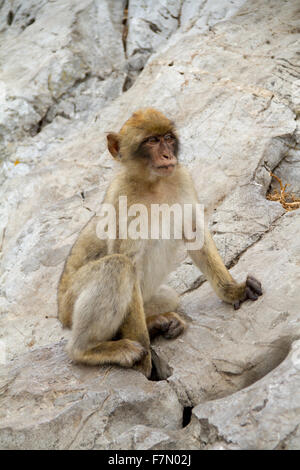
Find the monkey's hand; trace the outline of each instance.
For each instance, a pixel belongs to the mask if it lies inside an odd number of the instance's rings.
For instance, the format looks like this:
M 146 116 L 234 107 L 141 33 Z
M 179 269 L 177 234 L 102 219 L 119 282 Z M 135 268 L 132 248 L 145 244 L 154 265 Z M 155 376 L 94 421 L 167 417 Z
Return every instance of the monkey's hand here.
M 243 287 L 241 295 L 241 297 L 233 303 L 234 309 L 236 310 L 240 308 L 241 303 L 249 299 L 250 300 L 254 301 L 258 299 L 258 297 L 262 295 L 262 290 L 261 283 L 256 279 L 252 276 L 248 275 L 246 281 L 241 287 Z

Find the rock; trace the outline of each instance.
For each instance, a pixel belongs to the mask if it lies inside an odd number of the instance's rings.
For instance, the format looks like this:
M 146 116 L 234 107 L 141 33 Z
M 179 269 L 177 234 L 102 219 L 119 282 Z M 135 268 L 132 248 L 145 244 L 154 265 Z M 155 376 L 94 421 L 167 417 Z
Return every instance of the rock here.
M 12 1 L 4 0 L 1 4 L 0 34 L 3 39 L 0 49 L 0 148 L 0 161 L 9 160 L 8 168 L 4 167 L 4 177 L 11 168 L 14 162 L 19 160 L 17 141 L 38 134 L 46 126 L 50 126 L 55 136 L 72 132 L 74 125 L 79 126 L 119 95 L 132 84 L 150 56 L 154 52 L 182 25 L 201 14 L 203 1 L 197 0 L 193 6 L 186 0 L 183 5 L 179 0 L 156 2 L 150 6 L 147 2 L 131 0 L 129 6 L 127 25 L 122 24 L 126 4 L 126 0 L 102 1 L 88 0 L 81 1 L 62 0 L 58 2 Z M 219 20 L 230 17 L 242 3 L 242 0 L 224 0 L 218 14 L 210 1 L 204 8 L 205 28 Z M 181 6 L 183 11 L 182 22 L 180 18 Z M 124 34 L 124 28 L 128 28 L 128 34 Z
M 287 192 L 292 194 L 298 198 L 300 197 L 300 153 L 299 149 L 290 149 L 287 153 L 286 157 L 280 163 L 276 169 L 276 176 L 280 178 L 283 185 L 287 184 Z M 277 180 L 273 178 L 270 190 L 271 190 L 271 194 L 276 188 L 280 193 L 280 186 Z
M 262 186 L 253 181 L 253 183 L 239 187 L 230 194 L 218 208 L 212 218 L 211 228 L 217 246 L 226 265 L 231 266 L 235 263 L 237 258 L 250 246 L 259 240 L 262 236 L 285 211 L 281 205 L 275 202 L 268 201 L 265 197 L 266 189 Z
M 126 449 L 127 450 L 172 450 L 176 449 L 185 450 L 195 450 L 199 449 L 199 441 L 195 432 L 193 432 L 182 430 L 164 430 L 142 425 L 133 426 L 129 431 L 126 431 L 119 436 L 117 436 L 113 443 L 109 443 L 107 449 L 112 450 Z
M 184 0 L 180 14 L 180 23 L 185 31 L 189 30 L 193 25 L 202 32 L 213 26 L 221 21 L 225 21 L 235 14 L 245 2 L 245 0 L 234 0 L 230 2 L 225 1 L 203 0 L 198 1 L 190 0 Z
M 95 1 L 91 0 L 65 0 L 57 2 L 43 2 L 39 4 L 30 0 L 13 2 L 5 1 L 1 3 L 2 35 L 5 39 L 0 48 L 1 73 L 0 78 L 0 138 L 8 153 L 12 143 L 28 134 L 34 135 L 40 131 L 44 125 L 53 120 L 56 115 L 64 116 L 66 126 L 70 119 L 79 118 L 85 120 L 91 109 L 97 110 L 121 93 L 125 77 L 125 61 L 120 27 L 125 1 L 121 0 L 112 3 L 106 0 Z
M 128 60 L 128 68 L 127 87 L 131 86 L 137 76 L 143 69 L 150 56 L 155 52 L 179 29 L 185 32 L 192 28 L 194 24 L 198 31 L 206 31 L 218 22 L 229 18 L 234 15 L 246 0 L 236 0 L 232 1 L 222 0 L 216 4 L 213 0 L 206 1 L 202 0 L 167 0 L 153 1 L 150 3 L 145 0 L 131 0 L 129 3 L 127 24 L 128 32 L 126 39 L 126 53 Z
M 293 341 L 300 337 L 299 304 L 300 299 L 298 285 L 300 277 L 299 263 L 300 243 L 298 235 L 300 219 L 300 209 L 281 217 L 260 240 L 247 250 L 240 258 L 238 263 L 231 271 L 235 279 L 243 281 L 249 272 L 262 282 L 264 294 L 255 303 L 245 302 L 237 312 L 230 305 L 226 305 L 217 298 L 207 283 L 182 297 L 180 311 L 186 316 L 189 326 L 186 332 L 175 341 L 167 341 L 162 338 L 157 338 L 154 343 L 155 361 L 159 376 L 165 378 L 173 386 L 183 406 L 194 406 L 205 401 L 216 399 L 229 395 L 255 382 L 272 370 L 286 357 Z
M 288 356 L 277 368 L 255 384 L 228 397 L 199 405 L 193 409 L 193 419 L 191 425 L 194 437 L 198 438 L 201 447 L 206 449 L 281 450 L 298 450 L 300 443 L 300 421 L 299 417 L 300 395 L 300 377 L 299 373 L 300 363 L 300 340 L 293 342 L 291 351 Z
M 175 393 L 166 382 L 150 382 L 141 374 L 132 370 L 125 370 L 109 367 L 89 367 L 71 364 L 65 353 L 63 344 L 55 344 L 49 347 L 39 348 L 15 361 L 9 366 L 0 368 L 1 391 L 0 449 L 106 449 L 109 445 L 116 449 L 118 439 L 139 425 L 160 428 L 160 435 L 155 438 L 161 440 L 165 432 L 181 428 L 182 420 L 182 410 Z
M 129 2 L 128 15 L 128 32 L 126 40 L 126 54 L 128 59 L 130 83 L 133 81 L 137 74 L 143 69 L 146 62 L 153 52 L 157 51 L 160 45 L 166 41 L 178 28 L 181 3 L 179 0 L 171 0 L 155 1 L 150 3 L 145 0 L 133 0 Z
M 45 2 L 3 0 L 0 7 L 0 86 L 0 128 L 1 133 L 0 204 L 0 360 L 3 380 L 0 443 L 3 448 L 182 449 L 217 446 L 212 428 L 224 414 L 219 409 L 205 429 L 206 404 L 211 407 L 223 400 L 232 400 L 261 383 L 280 384 L 276 369 L 292 365 L 287 357 L 294 340 L 299 338 L 299 296 L 297 284 L 300 277 L 299 210 L 286 215 L 280 204 L 266 200 L 266 193 L 273 188 L 270 172 L 274 172 L 298 194 L 299 105 L 297 72 L 299 65 L 298 41 L 298 0 L 289 0 L 285 8 L 275 0 L 205 2 L 180 2 L 154 2 L 151 11 L 146 3 L 130 0 L 127 24 L 124 15 L 125 1 L 94 0 Z M 80 367 L 70 363 L 63 352 L 69 334 L 57 321 L 56 290 L 65 259 L 80 230 L 97 210 L 116 166 L 106 150 L 106 132 L 117 130 L 136 108 L 155 106 L 176 120 L 181 140 L 180 159 L 190 170 L 216 242 L 227 265 L 241 282 L 249 271 L 263 282 L 264 294 L 256 303 L 246 302 L 236 313 L 230 306 L 219 301 L 202 275 L 183 254 L 181 264 L 168 280 L 183 295 L 180 309 L 190 326 L 183 336 L 168 342 L 160 337 L 153 344 L 154 372 L 157 382 L 147 380 L 134 371 Z M 276 442 L 271 431 L 264 434 L 263 446 L 295 448 L 298 442 L 294 404 L 282 403 L 290 397 L 283 390 L 278 403 L 273 400 L 265 422 L 279 419 L 285 429 Z M 251 428 L 248 441 L 235 437 L 233 447 L 256 446 L 262 423 Z M 242 399 L 229 417 L 225 436 L 235 435 L 234 413 L 248 413 L 246 403 Z M 188 426 L 191 408 L 198 405 L 199 417 L 194 413 Z M 148 28 L 140 29 L 146 18 Z M 206 442 L 205 432 L 212 437 Z
M 168 276 L 167 283 L 171 286 L 180 294 L 186 293 L 190 290 L 200 286 L 205 280 L 204 276 L 200 273 L 198 268 L 193 264 L 189 258 L 186 258 L 182 264 L 173 272 Z

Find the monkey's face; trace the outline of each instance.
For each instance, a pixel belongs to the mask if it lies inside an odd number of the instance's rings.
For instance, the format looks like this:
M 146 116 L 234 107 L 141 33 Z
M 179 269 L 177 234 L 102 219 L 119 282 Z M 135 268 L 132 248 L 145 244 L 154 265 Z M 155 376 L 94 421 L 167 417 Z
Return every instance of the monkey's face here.
M 151 173 L 160 176 L 166 176 L 173 173 L 177 164 L 177 156 L 178 146 L 177 139 L 171 131 L 163 135 L 152 135 L 143 140 L 138 150 L 138 157 L 144 159 Z
M 160 112 L 151 108 L 135 112 L 122 127 L 119 134 L 111 133 L 107 135 L 108 148 L 112 156 L 121 162 L 126 168 L 128 173 L 139 177 L 146 180 L 151 179 L 155 176 L 163 177 L 171 175 L 174 171 L 177 165 L 178 141 L 173 123 Z

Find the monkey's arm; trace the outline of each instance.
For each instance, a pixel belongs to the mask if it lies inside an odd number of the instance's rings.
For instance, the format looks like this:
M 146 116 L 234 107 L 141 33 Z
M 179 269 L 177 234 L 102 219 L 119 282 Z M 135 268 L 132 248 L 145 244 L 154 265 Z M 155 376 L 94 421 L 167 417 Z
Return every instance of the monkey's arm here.
M 246 282 L 240 284 L 235 281 L 225 266 L 212 237 L 208 229 L 205 227 L 204 242 L 203 247 L 199 250 L 189 250 L 188 252 L 192 260 L 199 268 L 211 284 L 217 295 L 226 302 L 233 304 L 234 308 L 238 309 L 243 301 L 248 299 L 253 300 L 257 300 L 258 296 L 262 295 L 261 283 L 251 276 L 248 276 Z

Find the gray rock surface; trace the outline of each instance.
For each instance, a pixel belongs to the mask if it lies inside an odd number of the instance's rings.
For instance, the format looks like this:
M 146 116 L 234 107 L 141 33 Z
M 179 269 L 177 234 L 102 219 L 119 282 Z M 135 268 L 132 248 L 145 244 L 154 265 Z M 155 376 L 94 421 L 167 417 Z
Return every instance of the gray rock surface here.
M 289 356 L 275 370 L 253 385 L 229 397 L 199 405 L 194 408 L 191 426 L 195 439 L 199 439 L 202 448 L 211 449 L 225 449 L 270 450 L 274 449 L 281 450 L 299 450 L 300 429 L 299 416 L 300 396 L 299 392 L 300 382 L 300 344 L 299 340 L 293 343 Z M 274 409 L 278 412 L 275 419 Z
M 150 2 L 146 0 L 131 0 L 129 3 L 128 14 L 128 32 L 126 42 L 126 55 L 128 59 L 128 78 L 130 83 L 135 79 L 138 74 L 144 67 L 151 54 L 167 41 L 178 28 L 186 32 L 194 26 L 199 31 L 206 31 L 219 21 L 223 21 L 233 15 L 243 4 L 245 0 L 220 1 L 210 0 L 155 0 Z
M 286 357 L 293 341 L 300 337 L 300 324 L 299 307 L 300 303 L 299 284 L 300 239 L 298 235 L 300 224 L 300 210 L 281 216 L 264 236 L 243 254 L 231 272 L 237 280 L 244 280 L 248 272 L 260 279 L 264 288 L 264 296 L 254 303 L 245 303 L 238 311 L 234 311 L 231 306 L 225 305 L 214 295 L 211 287 L 206 283 L 199 288 L 183 296 L 180 309 L 189 322 L 189 329 L 177 340 L 168 342 L 161 338 L 155 340 L 153 347 L 156 355 L 155 360 L 160 376 L 165 377 L 175 390 L 183 406 L 194 406 L 198 403 L 226 396 L 255 382 L 274 368 Z
M 269 172 L 274 171 L 299 196 L 299 78 L 299 1 L 171 1 L 140 2 L 129 0 L 127 21 L 124 1 L 95 0 L 73 1 L 0 1 L 0 365 L 0 448 L 162 449 L 227 448 L 299 448 L 299 386 L 296 360 L 300 335 L 299 285 L 300 277 L 300 210 L 287 214 L 279 203 L 267 201 L 266 192 L 275 187 Z M 255 303 L 246 303 L 236 312 L 220 301 L 188 258 L 168 280 L 182 295 L 180 310 L 190 325 L 184 335 L 175 341 L 155 340 L 153 347 L 156 381 L 148 381 L 137 372 L 111 368 L 90 368 L 72 365 L 63 349 L 69 333 L 57 321 L 56 289 L 65 258 L 79 232 L 98 207 L 116 166 L 106 150 L 105 132 L 116 131 L 135 109 L 152 105 L 175 119 L 181 139 L 180 159 L 189 167 L 217 244 L 226 263 L 238 280 L 244 280 L 248 272 L 261 279 L 265 294 Z M 190 424 L 188 411 L 195 406 Z
M 13 369 L 3 367 L 1 371 L 1 390 L 5 389 L 5 393 L 1 397 L 1 416 L 0 449 L 48 449 L 104 449 L 114 444 L 115 439 L 138 425 L 142 426 L 157 427 L 163 432 L 181 427 L 182 417 L 182 408 L 175 393 L 166 382 L 150 382 L 141 374 L 132 370 L 128 371 L 110 367 L 105 368 L 78 366 L 71 364 L 64 351 L 64 345 L 57 343 L 49 347 L 39 348 L 15 361 Z
M 1 1 L 1 30 L 0 62 L 1 66 L 0 85 L 0 141 L 2 152 L 9 155 L 11 148 L 15 149 L 14 142 L 28 134 L 33 135 L 40 132 L 43 126 L 53 121 L 56 116 L 61 116 L 66 126 L 69 120 L 80 119 L 84 121 L 92 110 L 97 110 L 120 94 L 126 76 L 124 51 L 122 41 L 121 23 L 125 2 L 121 0 L 112 2 L 105 0 L 67 0 L 56 2 L 37 2 L 30 0 Z
M 276 169 L 276 174 L 281 180 L 283 185 L 288 185 L 286 191 L 292 194 L 298 198 L 300 197 L 300 151 L 299 147 L 289 149 L 283 161 L 280 163 Z M 271 193 L 276 189 L 280 192 L 280 187 L 279 182 L 274 179 L 273 178 L 271 186 Z

